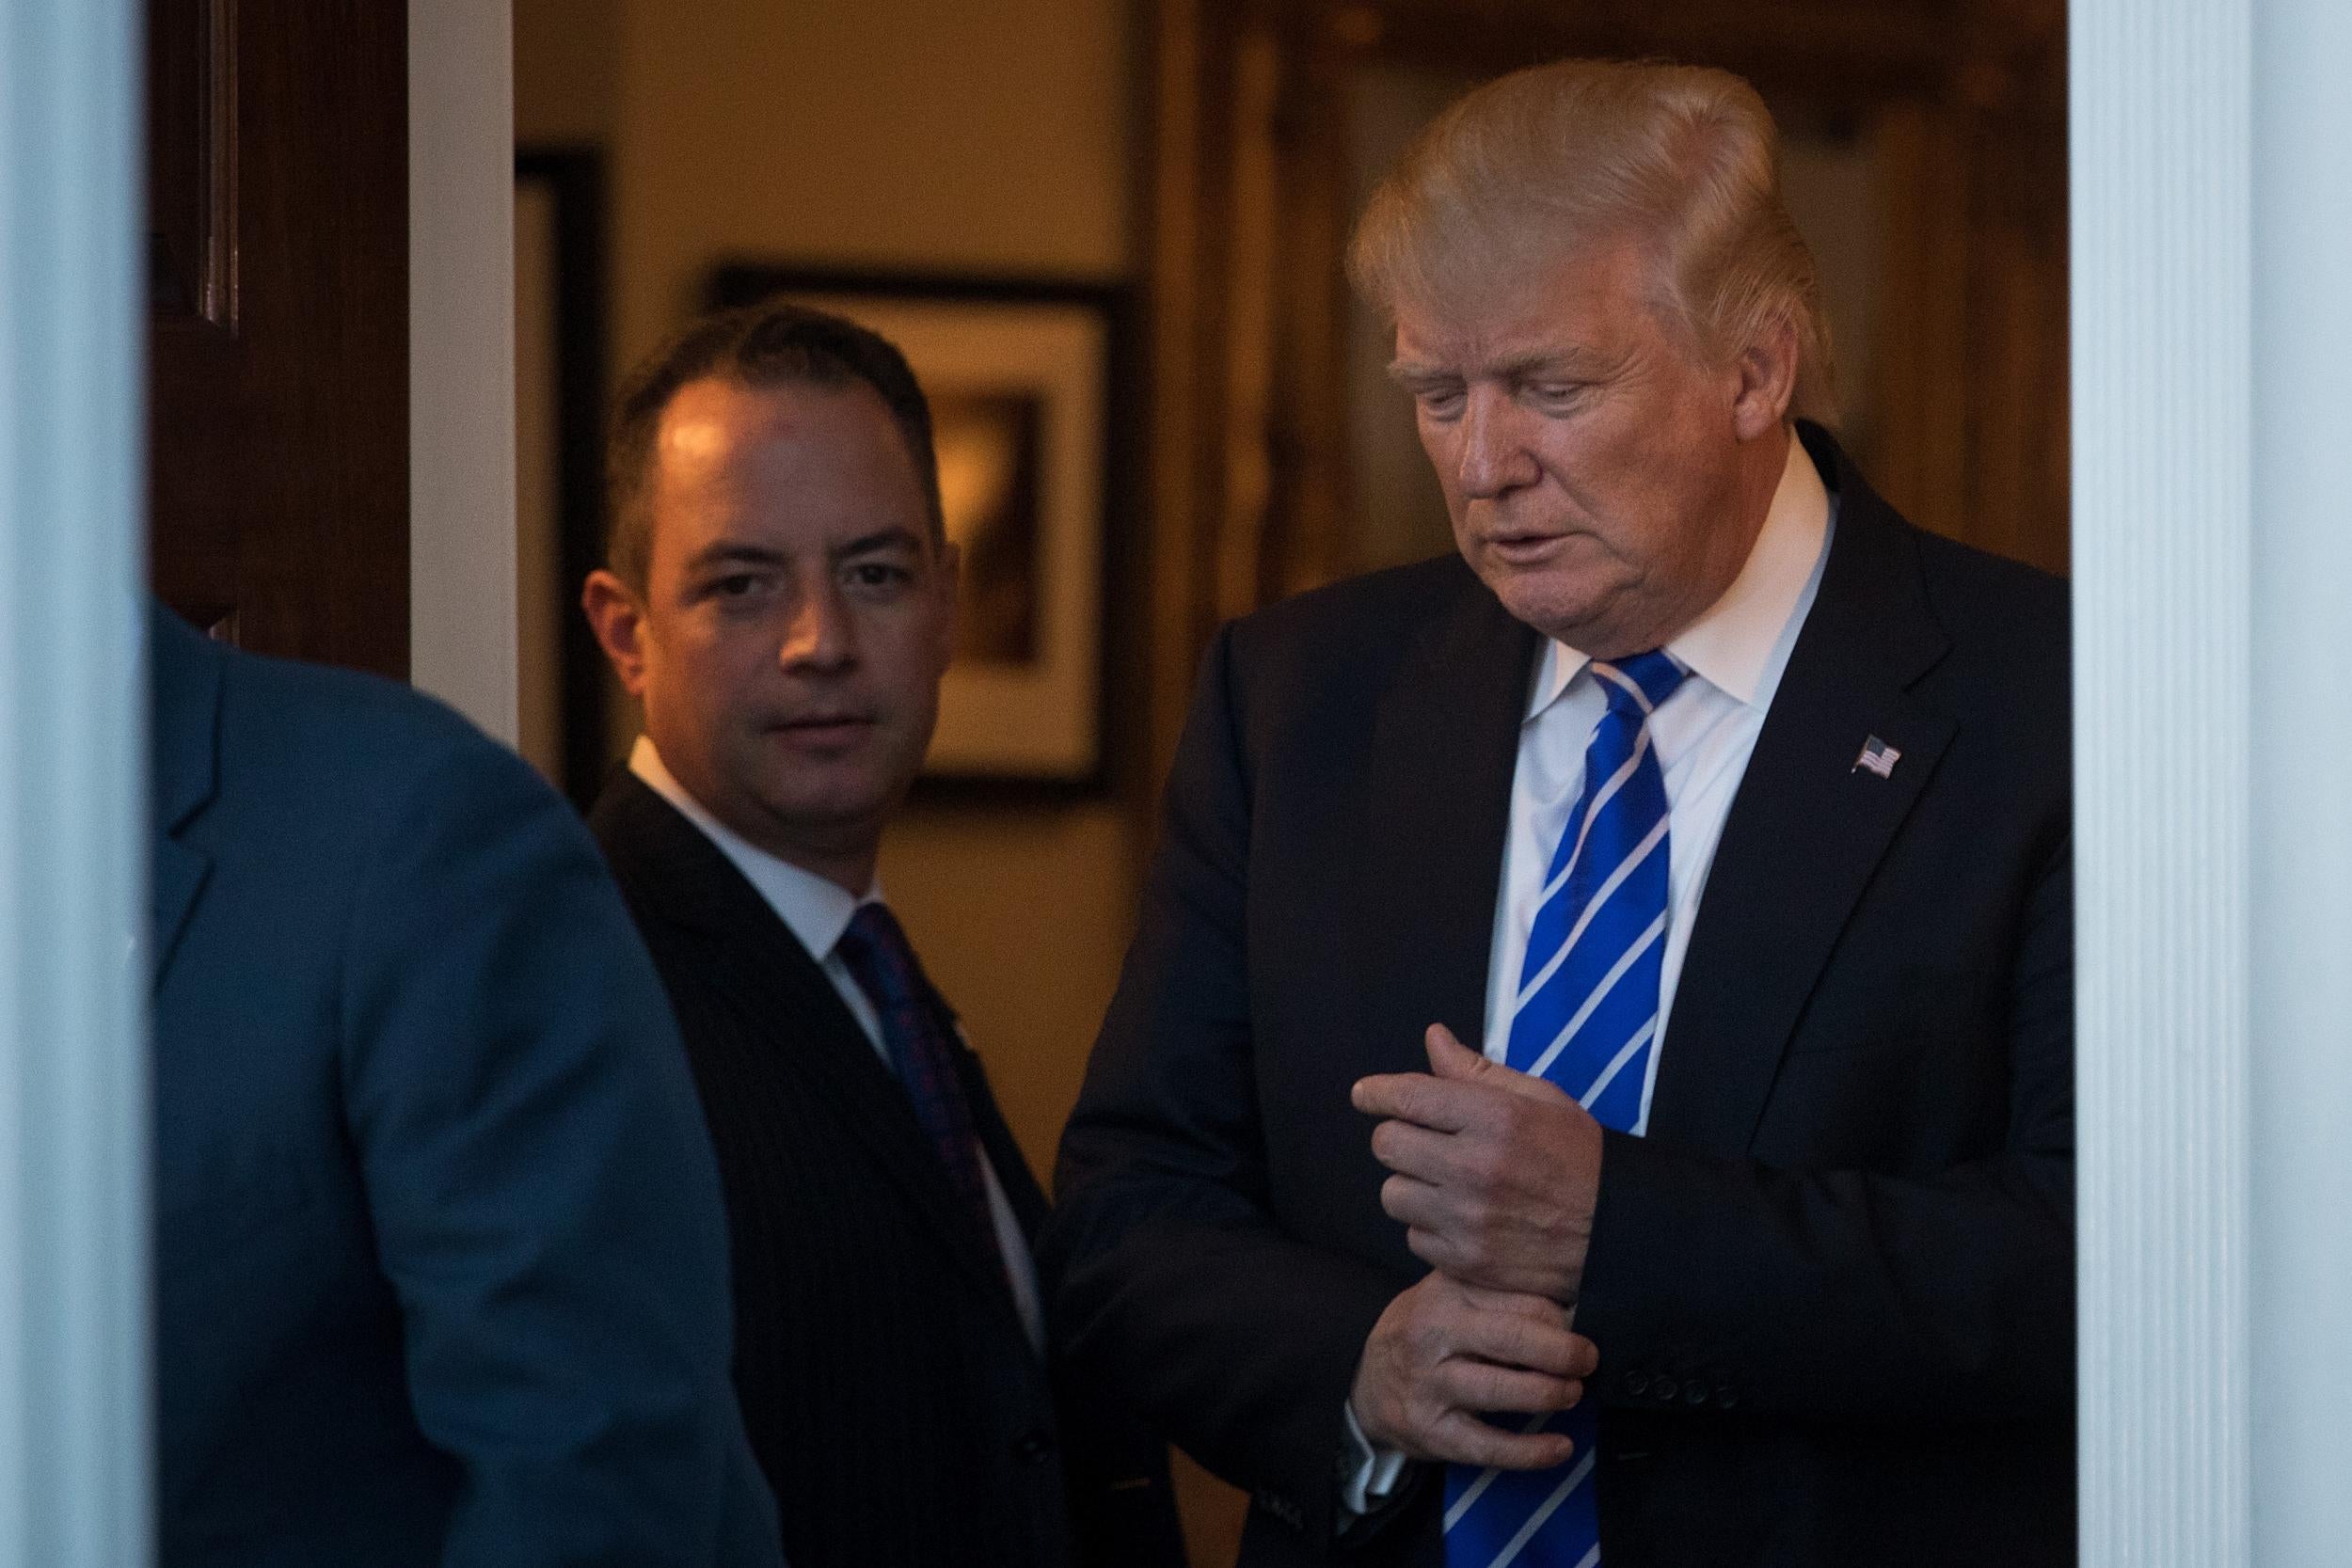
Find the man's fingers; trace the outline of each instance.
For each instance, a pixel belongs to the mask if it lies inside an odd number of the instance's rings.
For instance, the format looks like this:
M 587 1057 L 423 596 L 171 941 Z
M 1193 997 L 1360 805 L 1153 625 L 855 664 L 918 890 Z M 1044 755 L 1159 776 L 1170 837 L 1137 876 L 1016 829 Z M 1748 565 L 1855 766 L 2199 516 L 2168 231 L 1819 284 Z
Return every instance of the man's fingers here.
M 1549 1469 L 1566 1463 L 1574 1452 L 1574 1444 L 1563 1433 L 1515 1432 L 1490 1424 L 1464 1411 L 1448 1411 L 1434 1423 L 1425 1444 L 1433 1457 L 1453 1463 L 1511 1470 Z
M 1408 1227 L 1408 1238 L 1411 1230 L 1430 1227 L 1438 1223 L 1443 1212 L 1443 1200 L 1440 1189 L 1412 1177 L 1399 1174 L 1389 1177 L 1383 1183 L 1380 1194 L 1383 1210 L 1389 1216 Z
M 1434 1074 L 1438 1080 L 1476 1085 L 1530 1099 L 1552 1101 L 1565 1099 L 1565 1092 L 1548 1081 L 1518 1070 L 1469 1049 L 1442 1023 L 1435 1023 L 1425 1031 L 1424 1041 Z
M 1587 1377 L 1597 1365 L 1597 1353 L 1591 1341 L 1567 1329 L 1565 1309 L 1549 1303 L 1549 1318 L 1542 1320 L 1531 1315 L 1481 1312 L 1470 1315 L 1456 1326 L 1456 1350 L 1490 1361 L 1565 1378 Z
M 1423 1073 L 1373 1075 L 1356 1082 L 1350 1099 L 1356 1109 L 1366 1114 L 1406 1121 L 1439 1132 L 1453 1132 L 1470 1125 L 1479 1095 L 1460 1084 L 1440 1081 Z
M 1438 1382 L 1448 1403 L 1471 1411 L 1537 1414 L 1565 1410 L 1581 1401 L 1584 1386 L 1580 1379 L 1549 1375 L 1518 1368 L 1456 1357 L 1438 1368 Z
M 1454 1175 L 1456 1162 L 1452 1142 L 1454 1134 L 1436 1132 L 1412 1121 L 1391 1118 L 1375 1126 L 1370 1144 L 1375 1158 L 1391 1170 L 1425 1182 L 1441 1183 Z
M 1425 1032 L 1424 1042 L 1433 1073 L 1440 1079 L 1461 1081 L 1477 1081 L 1497 1070 L 1497 1065 L 1466 1046 L 1442 1023 L 1432 1023 Z

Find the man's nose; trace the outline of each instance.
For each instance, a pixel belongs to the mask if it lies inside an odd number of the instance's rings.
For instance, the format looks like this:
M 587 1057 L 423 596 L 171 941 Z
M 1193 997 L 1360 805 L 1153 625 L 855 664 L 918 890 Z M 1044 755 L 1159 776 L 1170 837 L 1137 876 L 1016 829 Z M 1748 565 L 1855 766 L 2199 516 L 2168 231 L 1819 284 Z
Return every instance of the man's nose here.
M 779 653 L 779 661 L 786 669 L 804 672 L 839 670 L 855 662 L 855 636 L 846 599 L 831 580 L 813 585 L 796 595 L 788 626 Z
M 1457 483 L 1465 497 L 1489 499 L 1534 482 L 1537 466 L 1524 437 L 1522 410 L 1501 389 L 1472 388 L 1467 396 L 1457 433 L 1456 454 Z

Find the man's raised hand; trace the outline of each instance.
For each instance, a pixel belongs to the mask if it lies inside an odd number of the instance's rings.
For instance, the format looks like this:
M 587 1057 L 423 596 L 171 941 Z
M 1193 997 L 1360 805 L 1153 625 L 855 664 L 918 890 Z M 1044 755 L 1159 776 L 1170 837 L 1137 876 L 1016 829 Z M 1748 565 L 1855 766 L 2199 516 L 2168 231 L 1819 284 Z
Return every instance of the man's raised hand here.
M 1359 1080 L 1352 1094 L 1356 1109 L 1384 1118 L 1372 1133 L 1373 1153 L 1393 1173 L 1381 1188 L 1385 1212 L 1406 1226 L 1408 1245 L 1424 1262 L 1466 1284 L 1572 1305 L 1580 1288 L 1599 1177 L 1602 1143 L 1599 1125 L 1557 1085 L 1489 1061 L 1466 1048 L 1440 1023 L 1425 1034 L 1432 1072 L 1379 1075 Z

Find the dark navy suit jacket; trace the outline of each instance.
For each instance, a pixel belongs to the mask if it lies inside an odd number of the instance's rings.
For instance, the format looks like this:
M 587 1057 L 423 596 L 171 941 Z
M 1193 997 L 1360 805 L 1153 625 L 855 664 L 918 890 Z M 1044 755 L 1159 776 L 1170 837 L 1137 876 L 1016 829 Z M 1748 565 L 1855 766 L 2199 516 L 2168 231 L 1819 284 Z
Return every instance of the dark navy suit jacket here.
M 160 610 L 151 615 L 155 1305 L 160 1559 L 168 1567 L 777 1563 L 773 1509 L 752 1469 L 730 1392 L 726 1243 L 714 1161 L 660 986 L 580 823 L 519 761 L 439 705 L 382 680 L 230 653 Z
M 2073 1560 L 2072 940 L 2067 593 L 2055 579 L 1916 531 L 1876 496 L 1823 431 L 1800 428 L 1840 508 L 1823 578 L 1723 829 L 1675 999 L 1645 1138 L 1608 1132 L 1576 1326 L 1598 1346 L 1597 1501 L 1606 1568 L 1862 1568 L 2061 1563 Z M 1425 1465 L 1398 1507 L 1339 1538 L 1335 1474 L 1344 1404 L 1366 1338 L 1389 1301 L 1425 1272 L 1379 1202 L 1385 1177 L 1348 1091 L 1363 1074 L 1426 1069 L 1421 1033 L 1433 1021 L 1478 1039 L 1518 742 L 1539 638 L 1451 557 L 1305 594 L 1229 627 L 1212 646 L 1175 768 L 1139 929 L 1061 1149 L 1059 1207 L 1041 1250 L 1074 1361 L 1140 1406 L 1204 1464 L 1255 1494 L 1241 1561 L 1253 1568 L 1326 1560 L 1432 1568 L 1441 1563 L 1439 1477 Z M 1884 778 L 1855 764 L 1873 737 L 1900 755 Z

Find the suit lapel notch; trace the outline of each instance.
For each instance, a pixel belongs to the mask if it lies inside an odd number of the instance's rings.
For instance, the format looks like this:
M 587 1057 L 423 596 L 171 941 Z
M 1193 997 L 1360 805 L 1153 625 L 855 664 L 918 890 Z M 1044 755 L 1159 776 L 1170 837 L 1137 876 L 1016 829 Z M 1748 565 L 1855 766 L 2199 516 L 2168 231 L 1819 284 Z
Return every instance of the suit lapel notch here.
M 146 936 L 147 977 L 151 988 L 160 985 L 178 940 L 209 877 L 213 859 L 183 835 L 218 793 L 217 739 L 223 679 L 223 651 L 151 600 L 147 625 L 148 639 L 151 753 L 150 912 Z

